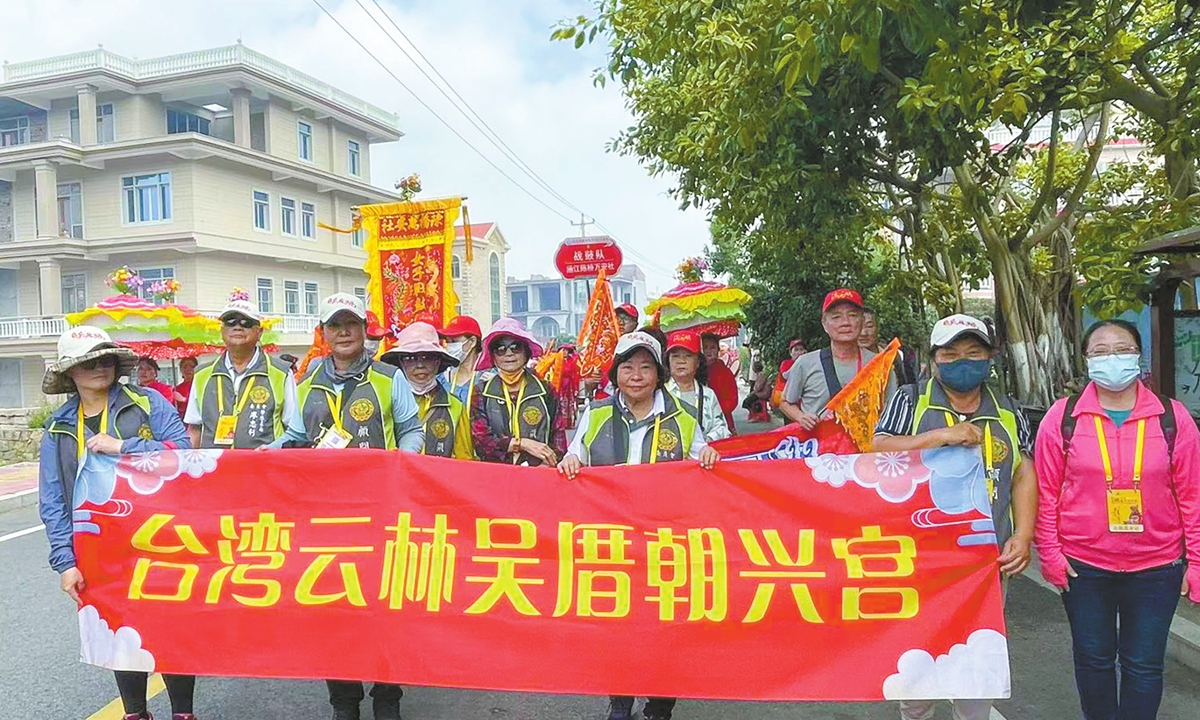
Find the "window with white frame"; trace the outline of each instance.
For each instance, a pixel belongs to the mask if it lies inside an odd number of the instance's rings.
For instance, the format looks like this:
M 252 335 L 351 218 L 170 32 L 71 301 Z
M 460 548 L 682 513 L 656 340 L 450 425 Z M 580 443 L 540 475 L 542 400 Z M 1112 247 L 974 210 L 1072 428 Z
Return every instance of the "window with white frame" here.
M 167 109 L 167 134 L 176 134 L 193 132 L 210 136 L 210 120 L 195 114 L 179 110 Z
M 319 290 L 318 283 L 314 282 L 304 282 L 304 311 L 306 315 L 315 316 L 319 314 Z
M 315 205 L 311 203 L 301 203 L 301 235 L 308 239 L 316 239 L 316 222 Z
M 300 281 L 284 280 L 284 313 L 290 315 L 298 315 L 300 310 Z
M 298 131 L 298 155 L 301 160 L 309 161 L 313 161 L 313 129 L 310 123 L 303 121 L 298 121 L 297 125 Z
M 269 220 L 270 212 L 270 197 L 269 193 L 257 190 L 253 192 L 253 216 L 255 229 L 266 232 L 270 232 L 270 224 Z
M 0 119 L 0 147 L 29 144 L 29 118 L 25 116 Z
M 80 313 L 88 307 L 86 289 L 86 273 L 63 273 L 60 280 L 61 286 L 62 309 L 63 313 Z
M 361 227 L 355 230 L 354 230 L 351 236 L 352 246 L 361 248 L 365 246 L 366 234 L 366 230 Z
M 114 106 L 110 103 L 96 105 L 97 143 L 110 143 L 115 141 L 115 123 Z M 69 110 L 70 136 L 73 142 L 80 143 L 80 117 L 78 109 Z
M 353 294 L 361 300 L 363 301 L 364 305 L 369 306 L 369 302 L 366 290 L 366 287 L 353 287 Z
M 83 239 L 83 216 L 81 183 L 75 182 L 71 183 L 62 183 L 57 186 L 57 200 L 59 224 L 59 236 L 79 239 Z
M 360 144 L 356 141 L 348 141 L 348 170 L 350 174 L 357 177 L 361 175 L 361 149 Z
M 274 284 L 272 278 L 260 278 L 257 278 L 257 290 L 258 310 L 262 313 L 269 313 L 273 312 L 274 302 Z
M 142 299 L 159 304 L 166 304 L 165 300 L 155 300 L 151 294 L 150 287 L 156 282 L 162 280 L 175 279 L 175 269 L 172 267 L 150 267 L 148 268 L 138 268 L 137 273 L 142 279 L 143 283 L 139 289 L 139 293 Z
M 281 210 L 281 231 L 283 235 L 294 236 L 296 233 L 296 200 L 288 198 L 280 198 Z
M 456 280 L 461 278 L 461 263 L 460 258 L 456 255 L 452 255 L 452 279 Z
M 171 172 L 129 176 L 122 178 L 123 196 L 123 219 L 126 224 L 134 224 L 170 221 L 172 216 L 172 201 Z

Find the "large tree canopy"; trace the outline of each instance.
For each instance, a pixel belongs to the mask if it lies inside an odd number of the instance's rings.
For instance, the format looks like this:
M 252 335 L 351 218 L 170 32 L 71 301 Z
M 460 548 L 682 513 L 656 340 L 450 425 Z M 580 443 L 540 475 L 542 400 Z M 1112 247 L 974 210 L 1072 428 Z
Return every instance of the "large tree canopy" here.
M 754 263 L 765 243 L 806 248 L 789 254 L 799 262 L 846 259 L 845 245 L 873 244 L 881 229 L 898 243 L 896 256 L 913 288 L 940 311 L 960 309 L 963 289 L 991 275 L 1017 392 L 1026 401 L 1047 403 L 1075 370 L 1075 309 L 1080 296 L 1103 312 L 1119 310 L 1145 281 L 1145 267 L 1131 263 L 1129 250 L 1148 236 L 1194 222 L 1198 195 L 1195 158 L 1200 144 L 1200 57 L 1195 0 L 1027 2 L 996 0 L 599 0 L 594 17 L 582 17 L 556 30 L 555 37 L 581 43 L 602 36 L 610 43 L 610 64 L 597 75 L 619 80 L 637 121 L 614 142 L 615 149 L 640 157 L 652 171 L 677 173 L 680 201 L 709 208 L 723 255 Z M 1102 150 L 1117 128 L 1137 133 L 1158 160 L 1137 167 L 1099 169 Z M 782 292 L 789 274 L 786 265 L 771 272 Z M 830 233 L 830 210 L 863 225 L 835 221 Z M 996 139 L 996 127 L 1016 139 Z M 793 264 L 793 277 L 807 277 Z

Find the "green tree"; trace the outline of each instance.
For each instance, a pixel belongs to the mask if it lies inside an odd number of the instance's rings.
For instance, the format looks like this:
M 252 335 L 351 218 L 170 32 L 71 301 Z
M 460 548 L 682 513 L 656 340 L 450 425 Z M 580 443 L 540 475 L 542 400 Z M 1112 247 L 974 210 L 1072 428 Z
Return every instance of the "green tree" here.
M 1164 0 L 1033 2 L 1014 0 L 598 0 L 596 14 L 562 25 L 553 36 L 582 43 L 603 36 L 610 44 L 610 62 L 596 77 L 618 79 L 638 122 L 615 141 L 614 149 L 640 157 L 652 172 L 677 172 L 681 200 L 708 208 L 730 242 L 803 241 L 810 259 L 835 255 L 853 236 L 819 233 L 812 216 L 796 209 L 834 191 L 898 238 L 900 262 L 921 294 L 940 312 L 962 308 L 961 288 L 994 277 L 999 326 L 1007 342 L 1016 393 L 1025 401 L 1047 403 L 1074 372 L 1078 267 L 1089 268 L 1088 284 L 1128 297 L 1128 251 L 1135 237 L 1118 229 L 1126 198 L 1110 199 L 1102 210 L 1095 192 L 1100 155 L 1116 124 L 1137 132 L 1163 160 L 1163 182 L 1141 182 L 1147 203 L 1176 216 L 1167 225 L 1186 223 L 1195 209 L 1200 59 L 1194 2 Z M 1009 127 L 1017 137 L 1000 148 L 988 130 Z M 1031 150 L 1029 140 L 1039 127 L 1047 127 L 1045 142 Z

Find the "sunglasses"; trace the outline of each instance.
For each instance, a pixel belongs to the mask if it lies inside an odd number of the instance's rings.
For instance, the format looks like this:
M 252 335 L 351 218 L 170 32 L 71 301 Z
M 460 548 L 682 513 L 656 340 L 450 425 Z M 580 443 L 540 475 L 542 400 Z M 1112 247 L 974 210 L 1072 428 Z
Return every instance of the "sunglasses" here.
M 230 328 L 240 327 L 246 329 L 252 329 L 258 326 L 259 322 L 248 318 L 232 316 L 223 320 L 224 326 Z
M 107 368 L 116 367 L 118 363 L 118 359 L 110 355 L 92 359 L 81 363 L 77 366 L 83 370 L 90 371 L 100 368 Z
M 490 352 L 495 355 L 500 356 L 510 354 L 522 354 L 525 350 L 525 343 L 518 341 L 511 341 L 498 343 L 491 345 Z

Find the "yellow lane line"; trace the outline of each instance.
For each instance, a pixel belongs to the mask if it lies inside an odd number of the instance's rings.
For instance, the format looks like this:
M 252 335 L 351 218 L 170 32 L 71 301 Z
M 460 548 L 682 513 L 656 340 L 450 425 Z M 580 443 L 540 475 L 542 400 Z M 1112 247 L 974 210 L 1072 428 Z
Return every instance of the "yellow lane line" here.
M 125 716 L 123 704 L 120 698 L 118 697 L 90 716 L 85 720 L 122 720 Z M 149 679 L 147 690 L 147 700 L 152 699 L 164 691 L 165 687 L 161 674 L 155 673 Z

